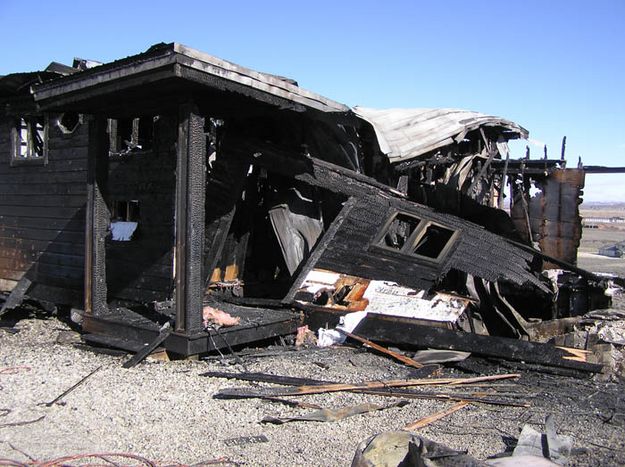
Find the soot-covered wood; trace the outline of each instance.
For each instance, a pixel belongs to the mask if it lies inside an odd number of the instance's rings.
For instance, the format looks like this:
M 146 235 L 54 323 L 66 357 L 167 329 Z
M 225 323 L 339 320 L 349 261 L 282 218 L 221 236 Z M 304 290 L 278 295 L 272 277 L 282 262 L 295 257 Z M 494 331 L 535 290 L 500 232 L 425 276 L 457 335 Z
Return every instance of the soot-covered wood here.
M 202 330 L 202 303 L 204 287 L 204 278 L 202 272 L 205 235 L 205 185 L 206 141 L 204 133 L 204 120 L 193 103 L 189 102 L 180 106 L 179 115 L 177 149 L 176 190 L 176 281 L 175 305 L 176 309 L 176 331 L 193 334 Z
M 56 124 L 55 114 L 50 116 L 47 165 L 34 164 L 10 166 L 11 150 L 10 129 L 15 117 L 6 115 L 0 118 L 0 212 L 0 286 L 9 287 L 25 275 L 33 282 L 28 295 L 34 298 L 82 307 L 83 294 L 84 234 L 88 124 L 84 121 L 72 134 L 63 134 Z
M 452 269 L 458 270 L 491 281 L 503 278 L 517 284 L 531 283 L 542 289 L 547 289 L 533 273 L 529 265 L 536 255 L 507 243 L 505 239 L 489 232 L 482 227 L 454 216 L 438 212 L 405 199 L 402 194 L 368 177 L 330 163 L 289 151 L 269 143 L 256 141 L 243 141 L 230 149 L 240 157 L 310 184 L 324 188 L 335 193 L 353 198 L 354 204 L 348 217 L 341 220 L 342 224 L 323 252 L 314 253 L 306 267 L 317 267 L 366 278 L 392 280 L 406 286 L 428 289 L 442 276 Z M 427 221 L 431 221 L 459 232 L 447 255 L 437 262 L 376 247 L 372 245 L 388 220 L 395 212 L 405 212 Z
M 416 324 L 407 319 L 370 314 L 357 326 L 354 332 L 369 339 L 376 341 L 425 348 L 447 349 L 464 351 L 486 356 L 502 358 L 515 361 L 523 361 L 527 362 L 591 372 L 601 372 L 601 365 L 594 364 L 574 359 L 576 353 L 552 345 L 524 341 L 510 338 L 482 335 Z
M 108 238 L 106 244 L 106 264 L 109 301 L 118 300 L 145 302 L 156 300 L 161 301 L 172 297 L 173 287 L 172 255 L 174 232 L 174 203 L 176 163 L 174 149 L 177 117 L 172 115 L 161 115 L 154 123 L 154 143 L 151 150 L 128 154 L 122 157 L 111 158 L 109 162 L 110 167 L 107 186 L 107 202 L 110 206 L 119 201 L 138 201 L 139 209 L 138 228 L 130 241 L 119 242 Z

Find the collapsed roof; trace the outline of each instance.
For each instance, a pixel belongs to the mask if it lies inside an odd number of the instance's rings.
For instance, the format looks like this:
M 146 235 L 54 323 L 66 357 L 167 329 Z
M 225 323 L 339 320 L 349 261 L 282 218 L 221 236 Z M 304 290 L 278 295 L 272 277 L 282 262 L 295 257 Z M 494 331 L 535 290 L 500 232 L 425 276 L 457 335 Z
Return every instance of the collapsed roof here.
M 529 134 L 527 130 L 514 122 L 498 117 L 466 110 L 454 109 L 405 109 L 395 108 L 382 110 L 356 106 L 353 110 L 357 116 L 369 123 L 374 129 L 378 142 L 381 151 L 388 156 L 389 162 L 394 163 L 416 158 L 435 150 L 462 141 L 469 132 L 481 128 L 491 127 L 496 130 L 506 141 L 519 138 L 527 138 Z

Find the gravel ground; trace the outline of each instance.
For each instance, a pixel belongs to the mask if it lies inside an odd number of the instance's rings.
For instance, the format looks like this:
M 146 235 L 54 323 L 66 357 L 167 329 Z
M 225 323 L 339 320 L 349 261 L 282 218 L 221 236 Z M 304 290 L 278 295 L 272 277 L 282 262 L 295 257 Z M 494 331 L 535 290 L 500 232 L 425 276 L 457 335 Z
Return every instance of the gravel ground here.
M 199 376 L 207 370 L 242 372 L 242 365 L 226 365 L 217 360 L 199 361 L 145 362 L 129 370 L 120 366 L 127 357 L 103 355 L 57 342 L 59 336 L 67 337 L 69 328 L 56 318 L 44 319 L 23 319 L 16 324 L 16 335 L 0 329 L 0 457 L 25 462 L 90 452 L 121 452 L 138 454 L 161 464 L 191 464 L 222 457 L 243 465 L 290 466 L 349 466 L 358 443 L 377 432 L 402 429 L 407 424 L 450 406 L 450 402 L 413 400 L 406 407 L 359 415 L 336 422 L 294 422 L 279 426 L 260 424 L 264 416 L 297 416 L 311 411 L 259 400 L 219 400 L 212 397 L 221 388 L 251 386 L 251 383 Z M 571 465 L 608 465 L 625 464 L 624 410 L 624 384 L 524 372 L 517 383 L 506 382 L 499 391 L 519 391 L 532 405 L 528 408 L 472 405 L 421 430 L 419 434 L 482 459 L 501 452 L 517 437 L 525 422 L 542 431 L 546 414 L 554 413 L 559 432 L 573 436 L 580 453 L 571 458 Z M 411 370 L 383 357 L 355 348 L 342 347 L 288 352 L 277 356 L 245 359 L 247 370 L 277 374 L 350 382 L 407 377 Z M 303 396 L 303 401 L 334 408 L 365 402 L 388 404 L 396 399 L 349 393 Z M 64 405 L 43 406 L 101 365 L 100 370 L 63 399 Z M 231 438 L 265 435 L 268 441 L 234 446 L 227 442 Z M 476 361 L 480 372 L 491 374 L 512 371 L 484 361 Z M 446 371 L 445 375 L 474 376 L 456 369 Z M 10 424 L 36 420 L 40 421 L 20 426 Z

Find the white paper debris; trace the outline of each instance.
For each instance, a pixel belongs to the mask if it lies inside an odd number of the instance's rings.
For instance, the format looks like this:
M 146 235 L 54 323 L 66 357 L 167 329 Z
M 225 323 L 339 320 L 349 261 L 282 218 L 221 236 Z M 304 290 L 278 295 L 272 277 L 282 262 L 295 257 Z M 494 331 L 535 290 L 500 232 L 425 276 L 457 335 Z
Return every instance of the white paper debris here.
M 341 344 L 345 341 L 346 337 L 339 332 L 334 329 L 319 328 L 318 333 L 317 347 L 329 347 L 333 345 Z
M 465 310 L 468 301 L 444 295 L 438 295 L 429 300 L 423 298 L 424 292 L 400 286 L 392 282 L 380 281 L 371 281 L 363 297 L 370 301 L 366 308 L 367 312 L 426 320 L 446 322 L 456 322 Z

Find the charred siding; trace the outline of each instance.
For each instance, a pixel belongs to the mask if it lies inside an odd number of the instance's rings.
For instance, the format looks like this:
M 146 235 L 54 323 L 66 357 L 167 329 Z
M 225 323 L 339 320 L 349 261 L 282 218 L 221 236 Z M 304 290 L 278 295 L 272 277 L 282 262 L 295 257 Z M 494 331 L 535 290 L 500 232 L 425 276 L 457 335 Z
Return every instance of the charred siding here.
M 57 119 L 50 117 L 47 165 L 23 165 L 11 166 L 11 127 L 13 119 L 4 117 L 0 122 L 0 289 L 9 291 L 24 274 L 35 284 L 28 294 L 35 298 L 76 305 L 81 304 L 84 268 L 84 228 L 88 124 L 80 124 L 72 134 L 64 134 L 55 123 Z
M 530 273 L 528 264 L 534 259 L 532 255 L 510 245 L 503 239 L 478 226 L 455 217 L 439 213 L 404 200 L 380 196 L 352 197 L 355 203 L 349 214 L 336 233 L 333 241 L 327 248 L 317 263 L 316 267 L 372 279 L 380 277 L 413 287 L 427 289 L 431 287 L 442 274 L 454 269 L 491 281 L 504 278 L 520 285 L 528 282 L 540 286 L 540 282 Z M 387 221 L 395 212 L 404 212 L 425 220 L 439 223 L 447 228 L 456 229 L 459 233 L 448 254 L 439 262 L 422 260 L 393 251 L 386 251 L 372 245 Z

